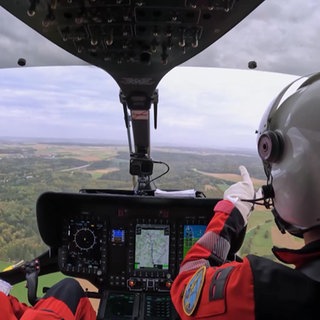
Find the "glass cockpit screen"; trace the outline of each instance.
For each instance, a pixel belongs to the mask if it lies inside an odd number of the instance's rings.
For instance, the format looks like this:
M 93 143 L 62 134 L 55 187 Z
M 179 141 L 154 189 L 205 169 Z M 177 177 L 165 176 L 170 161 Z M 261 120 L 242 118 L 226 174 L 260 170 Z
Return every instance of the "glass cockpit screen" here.
M 140 224 L 136 224 L 135 245 L 135 265 L 134 263 L 135 270 L 145 269 L 168 270 L 169 264 L 169 251 L 170 229 L 168 225 L 158 225 Z
M 206 225 L 184 225 L 184 229 L 183 246 L 183 258 L 192 246 L 204 233 L 206 229 Z
M 84 268 L 91 268 L 96 270 L 100 269 L 103 263 L 102 262 L 101 248 L 105 242 L 105 238 L 106 230 L 104 225 L 102 222 L 96 221 L 95 222 L 93 218 L 90 220 L 86 218 L 81 218 L 77 219 L 70 219 L 68 223 L 67 232 L 67 238 L 68 248 L 67 246 L 68 257 L 66 263 L 72 266 L 80 266 L 80 265 Z

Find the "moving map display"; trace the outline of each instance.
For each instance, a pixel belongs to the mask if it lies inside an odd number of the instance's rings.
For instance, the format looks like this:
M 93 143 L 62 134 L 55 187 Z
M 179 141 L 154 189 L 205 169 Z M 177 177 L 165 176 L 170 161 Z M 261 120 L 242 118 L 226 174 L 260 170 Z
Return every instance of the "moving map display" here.
M 135 270 L 142 269 L 168 270 L 169 266 L 169 251 L 170 229 L 168 225 L 160 225 L 136 224 L 135 245 L 135 261 L 134 266 Z

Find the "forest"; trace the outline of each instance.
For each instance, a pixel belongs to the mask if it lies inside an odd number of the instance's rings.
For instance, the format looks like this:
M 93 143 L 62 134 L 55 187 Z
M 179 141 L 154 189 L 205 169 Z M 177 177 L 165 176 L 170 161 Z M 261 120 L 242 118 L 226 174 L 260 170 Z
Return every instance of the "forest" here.
M 31 259 L 42 253 L 46 249 L 46 245 L 42 242 L 38 232 L 35 211 L 37 199 L 41 193 L 48 191 L 77 192 L 81 189 L 116 189 L 133 190 L 132 177 L 129 173 L 129 153 L 126 146 L 93 144 L 89 145 L 73 143 L 25 141 L 12 141 L 2 140 L 0 144 L 0 260 L 12 262 Z M 263 169 L 259 159 L 254 151 L 239 152 L 208 149 L 155 147 L 151 153 L 152 159 L 166 163 L 170 166 L 170 171 L 165 175 L 154 181 L 155 187 L 165 190 L 173 190 L 194 189 L 202 192 L 208 197 L 221 198 L 225 189 L 236 181 L 239 173 L 238 168 L 240 164 L 245 165 L 253 178 L 257 189 L 265 180 Z M 271 214 L 260 208 L 257 214 L 248 227 L 250 234 L 243 247 L 243 253 L 261 253 L 267 256 L 271 254 L 271 229 L 274 224 Z M 166 166 L 162 164 L 155 164 L 153 179 L 165 172 Z

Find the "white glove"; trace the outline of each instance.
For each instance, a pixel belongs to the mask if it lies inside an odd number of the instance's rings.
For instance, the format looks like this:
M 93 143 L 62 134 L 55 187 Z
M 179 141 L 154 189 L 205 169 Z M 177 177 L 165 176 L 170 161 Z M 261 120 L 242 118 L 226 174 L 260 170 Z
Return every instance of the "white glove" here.
M 240 212 L 245 222 L 245 225 L 247 225 L 248 219 L 253 208 L 253 204 L 249 202 L 240 201 L 246 199 L 254 199 L 255 193 L 252 181 L 247 170 L 244 166 L 240 166 L 239 169 L 243 180 L 230 186 L 224 193 L 224 199 L 231 201 Z
M 0 292 L 2 292 L 6 295 L 8 295 L 9 294 L 11 289 L 12 289 L 12 286 L 7 282 L 1 279 L 0 280 Z

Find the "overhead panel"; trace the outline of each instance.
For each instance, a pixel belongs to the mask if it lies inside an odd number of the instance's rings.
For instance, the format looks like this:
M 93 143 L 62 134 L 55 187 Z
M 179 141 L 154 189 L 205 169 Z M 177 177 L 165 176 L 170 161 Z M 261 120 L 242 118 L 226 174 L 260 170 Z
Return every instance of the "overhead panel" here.
M 130 96 L 134 91 L 144 92 L 147 96 L 151 96 L 163 76 L 174 67 L 184 62 L 203 50 L 216 41 L 243 19 L 264 0 L 130 0 L 6 0 L 0 0 L 0 5 L 48 39 L 72 54 L 89 63 L 105 70 L 116 80 L 125 96 Z

